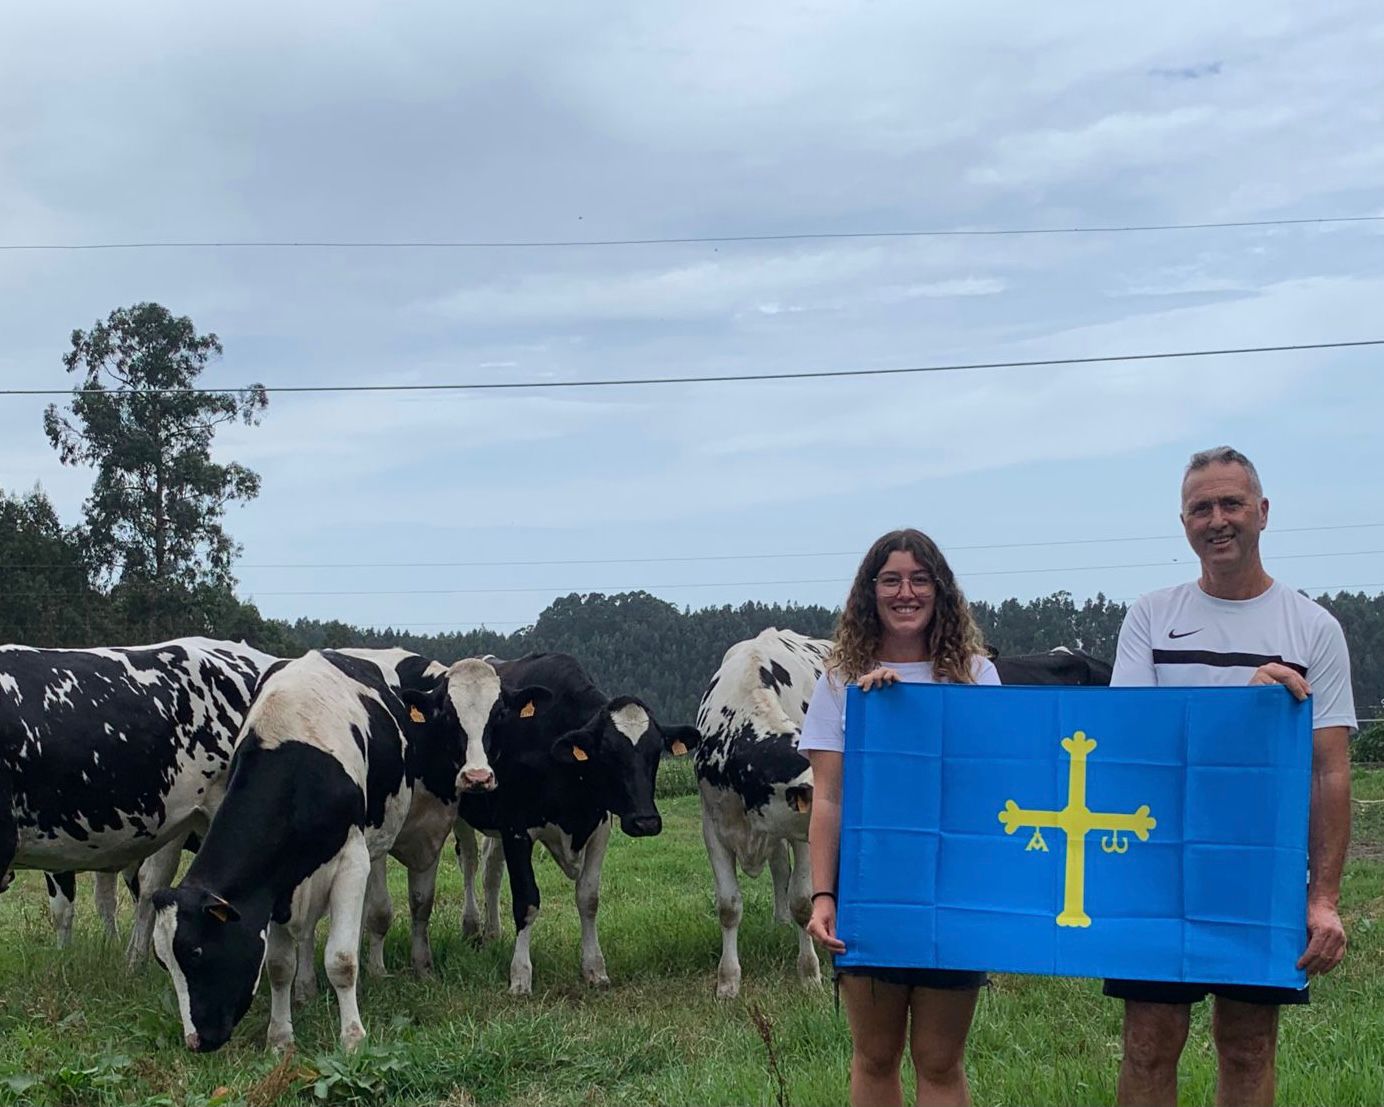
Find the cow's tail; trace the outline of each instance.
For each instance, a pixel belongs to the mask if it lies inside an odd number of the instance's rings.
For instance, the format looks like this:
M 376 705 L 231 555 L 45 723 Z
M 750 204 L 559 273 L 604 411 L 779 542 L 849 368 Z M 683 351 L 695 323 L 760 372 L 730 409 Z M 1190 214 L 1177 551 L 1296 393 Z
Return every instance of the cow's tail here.
M 0 892 L 4 891 L 12 879 L 11 868 L 17 848 L 17 828 L 14 812 L 12 788 L 9 773 L 0 767 Z

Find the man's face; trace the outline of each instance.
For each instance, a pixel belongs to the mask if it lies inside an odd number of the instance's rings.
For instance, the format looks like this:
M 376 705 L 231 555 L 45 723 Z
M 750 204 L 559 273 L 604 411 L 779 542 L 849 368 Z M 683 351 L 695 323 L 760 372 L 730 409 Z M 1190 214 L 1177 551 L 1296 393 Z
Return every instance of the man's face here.
M 1233 462 L 1216 462 L 1189 474 L 1183 484 L 1181 518 L 1188 541 L 1206 569 L 1232 569 L 1257 556 L 1260 532 L 1267 526 L 1268 500 L 1255 495 L 1247 472 L 1240 464 Z

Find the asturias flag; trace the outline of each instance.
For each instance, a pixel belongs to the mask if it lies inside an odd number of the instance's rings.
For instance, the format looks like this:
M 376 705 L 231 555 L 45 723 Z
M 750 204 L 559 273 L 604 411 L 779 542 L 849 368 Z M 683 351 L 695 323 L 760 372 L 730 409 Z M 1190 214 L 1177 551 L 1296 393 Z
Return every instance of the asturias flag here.
M 1312 751 L 1311 708 L 1278 687 L 1192 689 L 1015 687 L 897 684 L 867 694 L 848 688 L 837 933 L 848 947 L 839 965 L 979 969 L 1010 972 L 1301 987 L 1307 979 L 1295 966 L 1305 946 L 1308 815 Z

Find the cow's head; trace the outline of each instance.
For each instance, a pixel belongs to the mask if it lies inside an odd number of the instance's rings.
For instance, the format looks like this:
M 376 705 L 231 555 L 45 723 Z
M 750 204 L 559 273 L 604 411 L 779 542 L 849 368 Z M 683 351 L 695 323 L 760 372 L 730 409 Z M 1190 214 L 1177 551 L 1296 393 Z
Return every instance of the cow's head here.
M 606 807 L 620 818 L 622 830 L 632 837 L 657 835 L 661 830 L 661 819 L 654 802 L 656 775 L 661 757 L 666 753 L 680 757 L 698 745 L 701 736 L 694 726 L 661 727 L 643 702 L 631 697 L 617 697 L 595 714 L 587 724 L 556 739 L 552 752 L 557 761 L 580 765 L 593 780 Z
M 533 686 L 515 690 L 504 688 L 495 670 L 479 659 L 463 659 L 435 677 L 431 686 L 421 689 L 404 689 L 401 694 L 415 721 L 427 721 L 456 762 L 456 789 L 461 792 L 486 792 L 497 786 L 492 760 L 496 731 L 514 716 L 526 717 L 544 711 L 554 697 L 546 687 Z
M 155 916 L 153 943 L 156 958 L 172 977 L 187 1047 L 200 1053 L 220 1049 L 248 1010 L 258 986 L 266 954 L 265 928 L 244 922 L 234 905 L 206 889 L 186 884 L 176 889 L 162 889 L 153 895 Z

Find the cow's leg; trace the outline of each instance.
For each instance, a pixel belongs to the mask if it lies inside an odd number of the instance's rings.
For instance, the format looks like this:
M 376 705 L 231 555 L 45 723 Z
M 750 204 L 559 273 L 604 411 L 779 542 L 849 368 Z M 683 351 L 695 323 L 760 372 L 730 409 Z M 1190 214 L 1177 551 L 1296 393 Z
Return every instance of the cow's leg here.
M 387 975 L 384 957 L 384 943 L 392 922 L 393 908 L 387 881 L 387 856 L 382 856 L 370 864 L 368 880 L 364 894 L 364 913 L 369 945 L 367 971 L 371 976 L 381 977 Z
M 408 874 L 408 891 L 412 931 L 411 938 L 411 959 L 415 974 L 428 979 L 433 976 L 433 958 L 429 932 L 430 920 L 434 905 L 437 875 L 441 857 L 440 852 L 428 868 L 416 871 L 409 869 Z
M 485 922 L 481 937 L 483 942 L 496 941 L 500 938 L 500 895 L 505 866 L 505 853 L 500 840 L 485 836 L 481 848 L 482 877 L 485 900 Z
M 267 1037 L 267 1048 L 280 1052 L 292 1047 L 294 1040 L 292 1021 L 292 997 L 298 968 L 295 938 L 289 927 L 271 922 L 268 929 L 267 940 L 266 969 L 271 989 L 271 1009 Z M 316 928 L 308 927 L 309 934 Z
M 102 924 L 105 935 L 108 940 L 114 940 L 117 936 L 117 882 L 118 874 L 113 872 L 98 872 L 94 874 L 93 900 Z
M 532 864 L 533 842 L 525 829 L 505 833 L 502 846 L 509 877 L 516 932 L 515 946 L 510 969 L 510 994 L 527 995 L 532 992 L 532 966 L 530 952 L 532 929 L 539 913 L 540 895 Z
M 720 838 L 714 819 L 704 809 L 702 827 L 713 875 L 719 920 L 722 930 L 722 952 L 717 975 L 717 997 L 729 999 L 738 997 L 741 981 L 741 968 L 738 956 L 738 930 L 743 912 L 743 901 L 736 873 L 735 857 Z
M 576 884 L 576 901 L 581 924 L 581 965 L 583 977 L 589 985 L 606 985 L 610 983 L 603 954 L 599 944 L 597 925 L 597 914 L 599 906 L 601 873 L 611 831 L 611 821 L 607 817 L 597 828 L 584 847 L 581 867 Z
M 293 980 L 293 1001 L 299 1004 L 305 1004 L 315 998 L 319 992 L 316 974 L 316 935 L 318 919 L 314 917 L 310 924 L 301 928 L 295 939 L 295 947 L 297 967 Z
M 326 974 L 336 994 L 340 1011 L 340 1044 L 344 1050 L 353 1050 L 366 1036 L 357 1004 L 356 988 L 362 918 L 365 908 L 366 890 L 374 871 L 364 839 L 354 834 L 345 847 L 332 884 L 329 903 L 330 921 L 325 953 Z
M 479 858 L 475 830 L 459 819 L 454 828 L 456 857 L 463 881 L 463 906 L 461 924 L 462 933 L 465 938 L 479 939 L 481 929 L 478 903 L 475 894 L 475 884 Z
M 126 887 L 132 903 L 137 905 L 140 898 L 140 879 L 139 874 L 142 863 L 136 863 L 125 868 L 121 874 L 121 879 Z
M 135 905 L 134 919 L 127 949 L 127 960 L 130 968 L 137 968 L 147 959 L 151 943 L 154 917 L 153 894 L 170 886 L 181 861 L 182 837 L 178 837 L 166 844 L 143 861 L 138 873 L 139 897 Z
M 17 850 L 17 832 L 12 805 L 12 794 L 8 774 L 0 769 L 0 892 L 4 891 L 14 881 L 11 866 Z
M 790 924 L 794 921 L 790 906 L 791 854 L 787 841 L 777 840 L 770 849 L 769 863 L 774 901 L 773 918 L 776 923 Z
M 75 911 L 75 872 L 51 873 L 45 872 L 44 876 L 49 900 L 50 914 L 56 934 L 58 948 L 66 948 L 70 945 L 72 928 Z
M 809 850 L 807 841 L 795 841 L 792 845 L 793 866 L 788 898 L 793 920 L 798 926 L 799 952 L 797 966 L 800 980 L 805 984 L 817 985 L 821 983 L 821 973 L 820 962 L 813 942 L 806 929 L 811 916 L 812 903 L 811 898 L 812 880 Z

